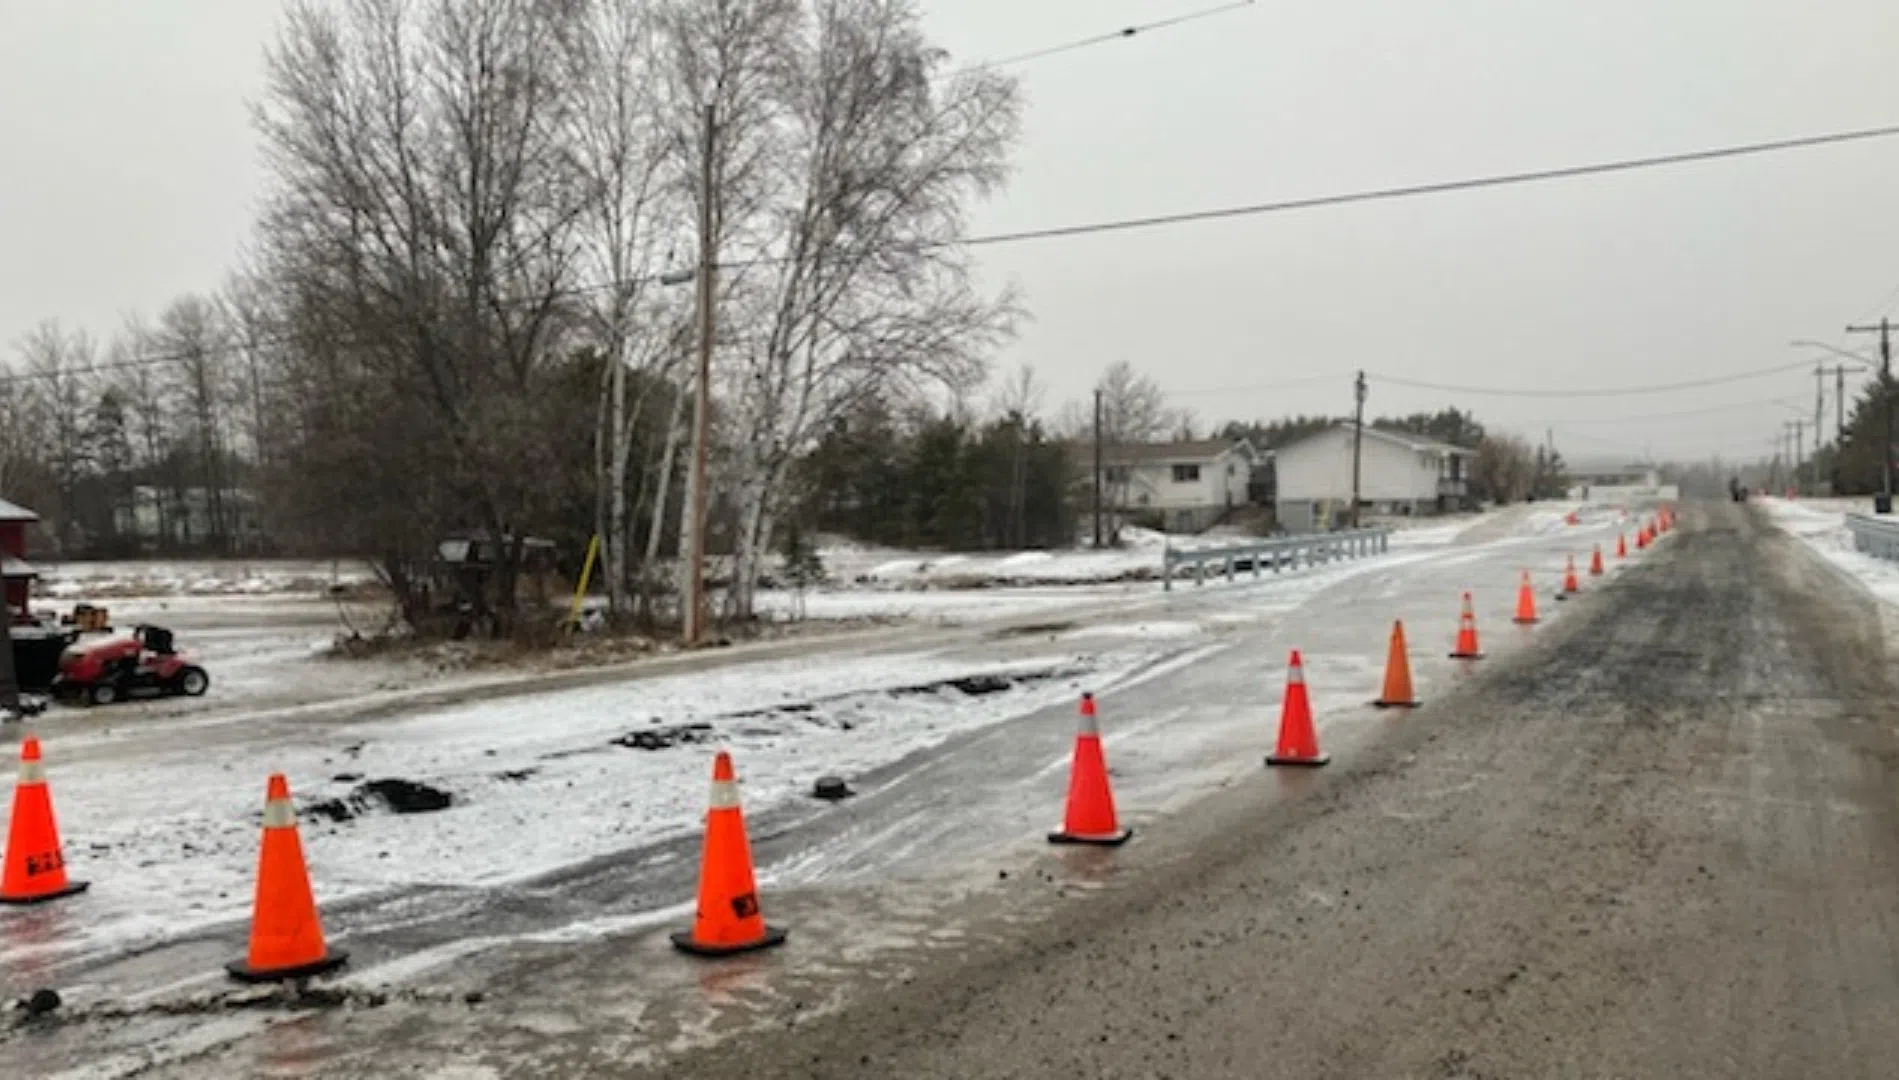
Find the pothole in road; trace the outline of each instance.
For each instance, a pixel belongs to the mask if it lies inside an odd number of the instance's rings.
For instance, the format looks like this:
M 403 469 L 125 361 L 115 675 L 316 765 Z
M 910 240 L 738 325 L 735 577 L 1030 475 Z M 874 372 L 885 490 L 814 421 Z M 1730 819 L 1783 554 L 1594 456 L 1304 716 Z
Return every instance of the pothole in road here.
M 952 708 L 970 699 L 987 698 L 1087 673 L 1091 668 L 1084 663 L 1004 672 L 978 672 L 918 684 L 860 691 L 812 700 L 791 702 L 724 714 L 707 721 L 667 724 L 654 720 L 652 726 L 631 731 L 609 741 L 612 746 L 648 751 L 709 743 L 721 737 L 773 738 L 804 724 L 848 733 L 878 716 L 882 703 L 903 700 Z
M 366 813 L 384 810 L 398 814 L 430 813 L 448 808 L 454 802 L 452 793 L 429 785 L 401 778 L 380 778 L 357 785 L 349 794 L 313 803 L 304 808 L 306 813 L 326 818 L 333 822 L 346 822 Z

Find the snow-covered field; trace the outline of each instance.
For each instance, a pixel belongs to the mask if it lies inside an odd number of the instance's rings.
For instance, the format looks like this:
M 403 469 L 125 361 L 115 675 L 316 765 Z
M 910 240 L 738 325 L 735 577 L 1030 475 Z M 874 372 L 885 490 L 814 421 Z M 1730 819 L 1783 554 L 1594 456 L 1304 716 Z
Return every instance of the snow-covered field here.
M 105 600 L 121 597 L 188 596 L 255 596 L 297 593 L 321 594 L 333 585 L 352 586 L 375 580 L 369 565 L 360 560 L 147 560 L 83 562 L 55 562 L 36 557 L 34 564 L 41 574 L 35 595 L 52 601 Z

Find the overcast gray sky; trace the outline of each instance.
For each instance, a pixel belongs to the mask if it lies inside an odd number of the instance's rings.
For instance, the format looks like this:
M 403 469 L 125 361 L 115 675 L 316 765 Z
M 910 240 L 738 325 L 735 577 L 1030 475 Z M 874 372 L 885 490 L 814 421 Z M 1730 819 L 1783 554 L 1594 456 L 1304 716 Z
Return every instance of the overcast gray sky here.
M 1375 373 L 1451 385 L 1609 389 L 1724 375 L 1801 359 L 1788 340 L 1809 337 L 1847 345 L 1843 324 L 1899 311 L 1899 139 L 1599 178 L 986 249 L 985 272 L 1020 286 L 1035 317 L 1000 364 L 1032 363 L 1049 387 L 1049 409 L 1085 393 L 1101 367 L 1122 358 L 1149 372 L 1204 421 L 1350 409 L 1350 371 L 1371 370 L 1373 413 L 1466 405 L 1491 425 L 1554 439 L 1568 455 L 1757 456 L 1783 421 L 1813 410 L 1811 372 L 1641 397 L 1561 400 L 1451 394 L 1380 384 Z M 978 214 L 979 233 L 1126 217 L 1588 162 L 1899 123 L 1899 5 L 1886 0 L 1263 0 L 1241 11 L 1020 66 L 1030 105 L 1011 190 Z M 181 292 L 215 288 L 245 240 L 261 179 L 246 109 L 260 88 L 261 54 L 279 18 L 275 0 L 0 0 L 0 339 L 11 342 L 48 316 L 107 335 L 126 311 L 152 312 Z M 926 4 L 935 33 L 961 61 L 988 60 L 1211 5 L 1213 0 L 935 0 Z M 1330 373 L 1331 382 L 1286 389 L 1274 385 Z

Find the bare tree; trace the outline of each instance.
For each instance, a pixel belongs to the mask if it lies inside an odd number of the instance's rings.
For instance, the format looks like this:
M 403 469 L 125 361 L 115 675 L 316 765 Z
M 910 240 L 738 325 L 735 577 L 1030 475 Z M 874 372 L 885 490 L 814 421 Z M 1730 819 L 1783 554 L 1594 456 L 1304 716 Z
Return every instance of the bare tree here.
M 428 547 L 433 532 L 454 525 L 481 526 L 497 540 L 498 558 L 489 596 L 496 632 L 511 630 L 521 529 L 551 498 L 550 430 L 570 421 L 548 413 L 546 387 L 569 316 L 575 226 L 584 194 L 563 138 L 571 130 L 565 59 L 584 5 L 543 0 L 346 0 L 336 3 L 294 2 L 281 37 L 268 56 L 268 92 L 258 116 L 275 180 L 264 229 L 268 265 L 295 298 L 307 371 L 295 381 L 311 433 L 332 443 L 311 447 L 306 466 L 332 472 L 312 492 L 322 500 L 359 497 L 386 509 L 365 541 L 386 553 L 385 566 Z
M 20 344 L 19 350 L 27 378 L 28 400 L 39 419 L 39 430 L 45 442 L 44 460 L 50 472 L 58 498 L 53 530 L 62 548 L 71 549 L 77 541 L 78 512 L 77 495 L 79 484 L 92 468 L 86 435 L 89 387 L 96 364 L 96 348 L 84 331 L 67 331 L 55 320 L 40 323 Z
M 725 258 L 743 267 L 738 298 L 720 313 L 737 331 L 722 339 L 732 492 L 737 518 L 729 613 L 748 618 L 790 465 L 834 418 L 871 393 L 969 385 L 980 375 L 987 352 L 1011 330 L 1015 309 L 1010 297 L 983 296 L 975 288 L 969 256 L 958 248 L 970 203 L 999 187 L 1018 126 L 1019 94 L 1014 80 L 990 70 L 945 76 L 946 55 L 926 41 L 917 7 L 906 0 L 817 0 L 806 14 L 788 3 L 762 5 L 784 22 L 767 41 L 715 36 L 686 42 L 715 90 L 725 90 L 735 41 L 770 47 L 747 53 L 753 82 L 768 94 L 722 114 L 727 134 L 715 145 L 722 240 L 732 242 Z M 737 5 L 711 0 L 704 7 L 716 32 Z
M 163 369 L 170 374 L 176 414 L 185 419 L 187 439 L 195 465 L 188 474 L 180 470 L 176 495 L 182 510 L 187 543 L 203 541 L 222 554 L 230 550 L 231 521 L 226 502 L 230 490 L 225 458 L 227 437 L 223 429 L 230 395 L 226 365 L 228 341 L 221 311 L 211 302 L 195 295 L 178 299 L 161 314 L 156 331 L 148 338 L 148 347 L 164 360 Z M 202 501 L 206 536 L 190 535 L 193 504 Z
M 596 534 L 602 537 L 611 610 L 622 615 L 629 609 L 629 558 L 635 544 L 629 502 L 629 468 L 636 428 L 653 389 L 674 379 L 681 354 L 677 346 L 685 307 L 655 295 L 658 275 L 680 245 L 685 197 L 677 182 L 678 143 L 666 123 L 660 63 L 664 57 L 658 12 L 651 0 L 598 0 L 576 28 L 567 53 L 569 85 L 573 93 L 568 152 L 585 193 L 578 231 L 581 273 L 598 287 L 587 290 L 587 325 L 603 360 L 601 405 L 596 422 Z M 665 480 L 660 480 L 658 501 L 664 502 Z

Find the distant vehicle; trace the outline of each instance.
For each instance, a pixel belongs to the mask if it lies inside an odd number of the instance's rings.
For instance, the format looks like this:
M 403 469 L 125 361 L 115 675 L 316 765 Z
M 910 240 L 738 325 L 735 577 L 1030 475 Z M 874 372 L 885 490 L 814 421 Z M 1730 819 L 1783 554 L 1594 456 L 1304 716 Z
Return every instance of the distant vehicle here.
M 81 700 L 94 705 L 105 705 L 131 698 L 171 695 L 200 696 L 209 689 L 209 673 L 174 648 L 172 631 L 158 626 L 136 626 L 132 634 L 93 641 L 76 641 L 62 653 L 52 690 L 56 697 Z

